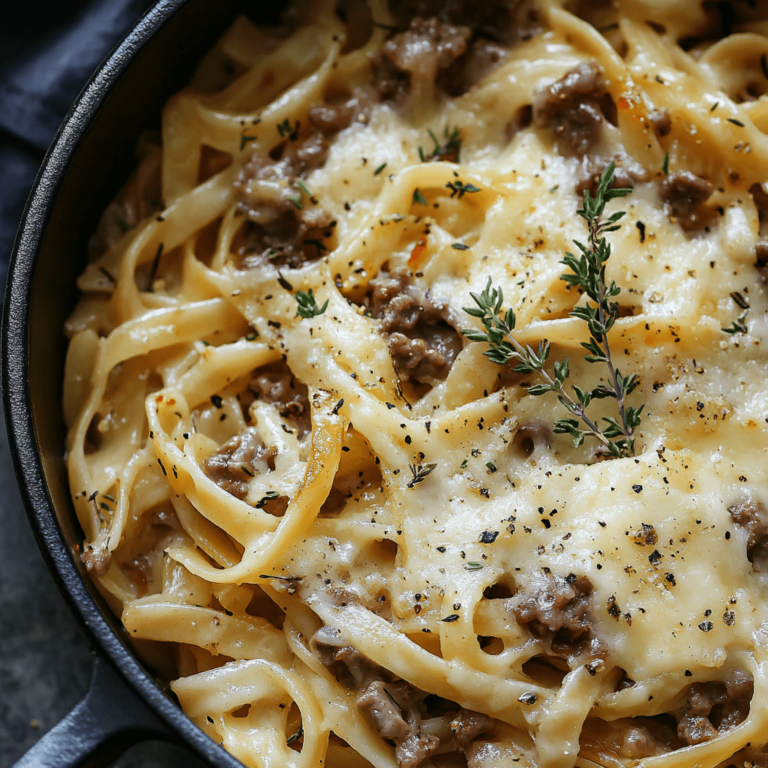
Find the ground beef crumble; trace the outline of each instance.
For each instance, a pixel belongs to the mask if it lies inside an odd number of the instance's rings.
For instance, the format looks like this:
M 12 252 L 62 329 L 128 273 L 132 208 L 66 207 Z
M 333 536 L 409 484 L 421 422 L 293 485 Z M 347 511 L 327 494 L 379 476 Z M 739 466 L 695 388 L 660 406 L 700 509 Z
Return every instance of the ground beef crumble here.
M 689 230 L 701 225 L 701 218 L 699 212 L 699 206 L 711 196 L 714 190 L 714 185 L 709 181 L 689 171 L 677 171 L 668 176 L 662 183 L 660 189 L 661 196 L 664 201 L 666 210 L 669 216 L 675 217 L 684 229 Z
M 746 546 L 748 561 L 752 563 L 755 569 L 761 571 L 768 571 L 768 513 L 762 503 L 750 498 L 744 498 L 727 509 L 736 528 L 745 531 L 747 536 Z
M 266 155 L 255 153 L 243 167 L 234 184 L 241 211 L 250 219 L 238 248 L 242 268 L 251 268 L 270 263 L 277 267 L 297 268 L 307 261 L 318 258 L 324 251 L 317 243 L 330 236 L 331 218 L 318 204 L 314 198 L 307 198 L 297 186 L 297 181 L 325 164 L 333 137 L 357 120 L 367 120 L 370 113 L 370 103 L 365 94 L 359 90 L 348 96 L 328 100 L 310 107 L 307 118 L 309 132 L 303 130 L 300 122 L 291 124 L 294 132 L 287 136 Z
M 112 561 L 112 553 L 103 547 L 95 548 L 91 545 L 86 545 L 83 550 L 82 555 L 82 560 L 88 573 L 100 576 L 105 574 L 108 570 Z
M 289 432 L 296 432 L 299 440 L 311 431 L 311 412 L 307 387 L 294 376 L 286 363 L 281 360 L 257 369 L 246 390 L 239 396 L 240 404 L 247 420 L 250 405 L 255 400 L 273 405 L 284 420 L 283 428 Z M 274 451 L 266 447 L 256 427 L 248 426 L 239 434 L 228 440 L 203 461 L 203 468 L 207 476 L 225 491 L 242 500 L 248 498 L 250 479 L 264 470 L 274 470 Z M 286 500 L 281 497 L 261 505 L 269 512 L 279 516 L 286 506 Z
M 687 689 L 684 706 L 673 714 L 677 720 L 677 734 L 681 741 L 688 745 L 700 743 L 732 729 L 745 720 L 749 712 L 750 702 L 753 692 L 753 679 L 748 673 L 737 671 L 723 681 L 716 681 L 693 684 Z
M 254 476 L 255 463 L 267 459 L 271 458 L 271 454 L 264 444 L 255 428 L 249 426 L 241 433 L 235 436 L 222 445 L 203 461 L 203 468 L 208 477 L 224 490 L 239 499 L 243 500 L 248 496 L 250 478 Z
M 297 427 L 300 439 L 311 430 L 311 413 L 307 387 L 294 376 L 286 364 L 281 361 L 259 369 L 249 385 L 249 390 L 255 395 L 255 399 L 264 402 L 274 404 L 282 417 L 288 419 L 290 423 Z
M 757 266 L 761 268 L 768 266 L 768 237 L 761 237 L 756 241 L 755 248 L 755 253 Z
M 441 22 L 468 27 L 474 38 L 484 38 L 505 45 L 510 45 L 518 39 L 527 39 L 540 31 L 538 13 L 535 9 L 531 9 L 524 0 L 490 0 L 480 3 L 469 0 L 390 0 L 389 6 L 400 29 L 406 29 L 414 18 L 438 17 Z
M 652 128 L 658 137 L 663 137 L 670 134 L 672 126 L 672 120 L 669 111 L 665 109 L 654 109 L 648 115 L 648 120 Z
M 389 272 L 384 271 L 371 281 L 367 304 L 374 318 L 380 320 L 379 329 L 387 338 L 395 369 L 402 381 L 414 381 L 434 385 L 446 377 L 462 345 L 461 337 L 451 323 L 452 318 L 449 308 L 444 304 L 431 298 L 429 294 L 415 285 L 408 269 L 404 267 L 398 267 Z
M 668 753 L 671 749 L 666 746 L 664 737 L 666 734 L 655 728 L 650 728 L 643 724 L 632 724 L 625 732 L 620 749 L 620 753 L 623 757 L 634 758 L 650 757 Z
M 366 718 L 381 736 L 395 743 L 395 754 L 400 768 L 418 768 L 434 753 L 462 752 L 479 736 L 491 730 L 494 722 L 485 715 L 458 707 L 455 703 L 442 700 L 432 705 L 436 712 L 430 712 L 429 695 L 372 662 L 358 651 L 340 640 L 338 631 L 331 627 L 323 627 L 311 638 L 310 647 L 320 661 L 329 668 L 340 683 L 357 694 L 357 703 Z
M 395 0 L 389 4 L 400 30 L 386 43 L 382 52 L 371 57 L 374 85 L 382 100 L 402 101 L 409 93 L 415 79 L 436 83 L 440 89 L 452 97 L 465 93 L 502 63 L 509 54 L 509 47 L 517 40 L 525 40 L 541 32 L 537 10 L 532 8 L 523 0 L 495 0 L 485 3 L 473 3 L 466 0 Z
M 578 156 L 584 156 L 600 139 L 603 117 L 601 103 L 608 94 L 607 85 L 602 68 L 594 62 L 584 62 L 567 72 L 561 79 L 550 85 L 539 88 L 536 93 L 533 105 L 533 123 L 540 128 L 550 127 L 557 137 L 563 140 L 573 153 Z
M 566 577 L 553 575 L 547 567 L 534 572 L 521 590 L 507 602 L 506 606 L 520 625 L 527 625 L 534 637 L 541 640 L 549 654 L 564 658 L 572 669 L 583 663 L 594 663 L 606 658 L 608 649 L 596 634 L 590 614 L 592 607 L 592 585 L 588 577 L 571 574 Z
M 414 17 L 408 30 L 395 35 L 386 42 L 381 52 L 372 55 L 371 60 L 375 88 L 382 100 L 402 100 L 409 92 L 414 79 L 434 83 L 441 72 L 446 70 L 466 51 L 471 32 L 467 27 L 443 23 L 436 16 L 426 19 Z
M 311 126 L 314 130 L 325 138 L 332 136 L 350 126 L 353 121 L 358 120 L 366 121 L 370 115 L 371 104 L 365 93 L 361 90 L 356 90 L 352 95 L 329 100 L 321 104 L 314 105 L 308 112 L 308 119 Z
M 438 76 L 438 85 L 449 95 L 455 97 L 467 92 L 502 64 L 509 57 L 509 49 L 491 40 L 483 38 L 478 38 L 470 41 L 465 53 L 459 57 Z
M 762 184 L 755 184 L 749 189 L 755 205 L 757 209 L 760 223 L 759 236 L 755 245 L 756 266 L 761 270 L 761 274 L 766 278 L 766 272 L 765 268 L 768 266 L 768 236 L 765 235 L 768 231 L 768 194 Z
M 616 156 L 611 158 L 603 157 L 594 157 L 584 156 L 582 163 L 582 172 L 576 187 L 577 195 L 582 196 L 585 190 L 589 190 L 591 195 L 595 196 L 601 175 L 612 160 L 615 164 L 614 175 L 614 181 L 610 189 L 625 188 L 633 189 L 637 183 L 647 180 L 647 174 L 641 165 L 632 163 L 629 159 Z
M 672 711 L 662 715 L 629 719 L 614 723 L 619 729 L 620 754 L 624 757 L 638 759 L 656 756 L 708 741 L 734 728 L 745 720 L 749 713 L 753 689 L 753 681 L 750 674 L 737 669 L 722 680 L 691 684 L 683 692 L 681 703 Z
M 323 240 L 332 233 L 323 227 L 330 225 L 330 217 L 317 208 L 302 215 L 287 209 L 279 213 L 271 220 L 262 224 L 246 223 L 238 250 L 241 268 L 248 269 L 271 264 L 278 268 L 296 269 L 308 262 L 315 260 L 325 254 Z M 321 243 L 323 247 L 319 249 L 317 242 Z

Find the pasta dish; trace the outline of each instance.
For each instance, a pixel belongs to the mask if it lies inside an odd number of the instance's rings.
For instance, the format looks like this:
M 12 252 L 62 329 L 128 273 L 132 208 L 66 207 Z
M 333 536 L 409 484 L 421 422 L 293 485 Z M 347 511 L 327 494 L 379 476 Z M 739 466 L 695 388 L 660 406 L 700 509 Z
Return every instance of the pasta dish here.
M 138 653 L 200 728 L 248 767 L 257 768 L 507 768 L 768 766 L 768 366 L 765 280 L 768 266 L 768 6 L 765 2 L 490 0 L 484 4 L 451 0 L 294 2 L 278 26 L 260 27 L 240 16 L 202 61 L 188 85 L 165 105 L 161 131 L 140 136 L 135 170 L 102 216 L 77 286 L 82 294 L 65 329 L 70 339 L 63 395 L 70 491 L 83 534 L 82 561 Z

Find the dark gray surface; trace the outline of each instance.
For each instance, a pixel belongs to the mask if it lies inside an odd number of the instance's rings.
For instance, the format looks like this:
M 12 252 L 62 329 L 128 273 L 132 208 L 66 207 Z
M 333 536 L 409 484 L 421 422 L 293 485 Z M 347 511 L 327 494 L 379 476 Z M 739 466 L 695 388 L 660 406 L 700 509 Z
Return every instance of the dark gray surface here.
M 91 658 L 83 633 L 59 592 L 36 544 L 16 486 L 4 424 L 0 415 L 0 592 L 0 768 L 7 768 L 46 732 L 71 710 L 86 693 L 91 673 Z M 136 745 L 113 765 L 118 768 L 203 768 L 203 763 L 178 748 L 158 743 Z
M 0 192 L 0 286 L 4 284 L 8 258 L 23 206 L 39 165 L 62 120 L 79 92 L 99 63 L 145 11 L 154 4 L 154 0 L 37 0 L 33 2 L 2 2 L 3 22 L 0 26 L 0 177 L 3 183 Z
M 41 150 L 46 149 L 77 94 L 98 64 L 144 12 L 153 4 L 153 0 L 37 0 L 33 2 L 3 2 L 3 22 L 0 35 L 0 127 Z

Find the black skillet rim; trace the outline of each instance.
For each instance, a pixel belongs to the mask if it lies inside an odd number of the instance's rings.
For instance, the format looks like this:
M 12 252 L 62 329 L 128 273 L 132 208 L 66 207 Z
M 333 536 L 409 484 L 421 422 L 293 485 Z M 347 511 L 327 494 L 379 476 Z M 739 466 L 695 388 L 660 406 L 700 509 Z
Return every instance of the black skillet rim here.
M 6 423 L 14 466 L 23 501 L 40 548 L 59 588 L 84 629 L 90 642 L 104 654 L 149 708 L 180 738 L 180 742 L 213 765 L 235 768 L 242 765 L 194 725 L 161 690 L 113 631 L 90 594 L 76 566 L 62 531 L 46 484 L 36 436 L 29 383 L 29 314 L 38 252 L 60 189 L 79 144 L 102 105 L 137 55 L 159 30 L 186 4 L 186 0 L 160 0 L 138 22 L 92 76 L 67 115 L 45 157 L 28 198 L 10 257 L 2 320 L 2 387 Z

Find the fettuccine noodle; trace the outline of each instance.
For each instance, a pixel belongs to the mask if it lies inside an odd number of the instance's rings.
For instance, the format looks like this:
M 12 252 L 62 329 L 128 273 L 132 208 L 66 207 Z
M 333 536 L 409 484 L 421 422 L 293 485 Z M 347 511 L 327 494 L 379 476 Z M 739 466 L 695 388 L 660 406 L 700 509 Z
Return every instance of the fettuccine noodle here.
M 164 110 L 161 135 L 140 138 L 137 169 L 103 216 L 78 286 L 83 295 L 67 326 L 70 342 L 63 395 L 69 478 L 89 573 L 146 663 L 170 685 L 186 714 L 249 768 L 586 767 L 708 768 L 768 764 L 768 390 L 765 274 L 768 245 L 768 5 L 761 2 L 495 0 L 486 4 L 413 0 L 325 1 L 295 4 L 279 28 L 260 28 L 240 16 Z M 493 362 L 460 331 L 481 325 L 464 311 L 491 281 L 517 315 L 514 336 L 523 346 L 551 342 L 551 360 L 569 359 L 571 382 L 585 389 L 606 382 L 603 368 L 585 360 L 586 323 L 568 314 L 586 298 L 562 280 L 564 255 L 588 234 L 576 209 L 612 160 L 618 183 L 633 191 L 607 208 L 625 213 L 606 272 L 621 287 L 619 319 L 608 337 L 616 364 L 641 382 L 628 401 L 643 409 L 634 456 L 607 459 L 594 439 L 580 445 L 552 428 L 566 414 L 556 395 L 532 396 L 533 376 Z M 598 421 L 614 414 L 608 397 L 589 406 Z

